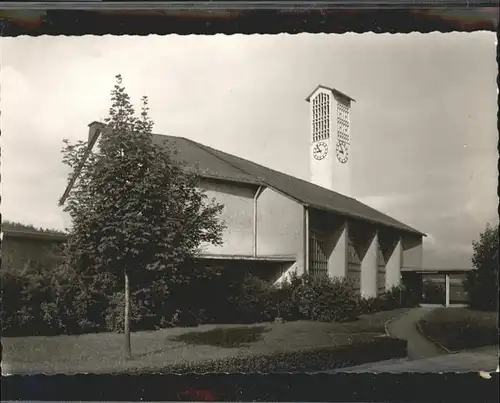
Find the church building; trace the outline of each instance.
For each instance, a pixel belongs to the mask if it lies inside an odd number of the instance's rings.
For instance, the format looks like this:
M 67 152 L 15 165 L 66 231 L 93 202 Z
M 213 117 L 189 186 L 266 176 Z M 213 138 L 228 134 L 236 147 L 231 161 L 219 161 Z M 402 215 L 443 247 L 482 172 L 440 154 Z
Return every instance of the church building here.
M 423 233 L 358 201 L 351 197 L 351 166 L 356 157 L 356 151 L 351 142 L 351 110 L 354 100 L 341 92 L 324 86 L 319 86 L 307 97 L 310 113 L 309 153 L 310 167 L 310 180 L 306 181 L 182 137 L 153 134 L 153 141 L 158 144 L 165 144 L 178 150 L 177 158 L 198 169 L 201 188 L 225 206 L 220 219 L 225 220 L 226 228 L 221 246 L 203 245 L 201 258 L 219 265 L 225 265 L 235 270 L 249 270 L 270 281 L 280 282 L 293 272 L 352 278 L 363 297 L 373 297 L 400 283 L 402 271 L 422 269 Z M 98 121 L 89 124 L 89 148 L 93 148 L 99 133 L 107 127 Z M 65 200 L 72 185 L 71 181 L 61 200 Z

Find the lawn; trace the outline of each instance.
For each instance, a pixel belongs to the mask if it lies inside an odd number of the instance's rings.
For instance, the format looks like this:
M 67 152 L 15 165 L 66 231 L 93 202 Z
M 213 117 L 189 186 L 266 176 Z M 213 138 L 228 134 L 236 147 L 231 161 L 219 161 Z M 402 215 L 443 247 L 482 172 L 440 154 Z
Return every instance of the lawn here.
M 175 368 L 192 368 L 196 363 L 235 360 L 239 360 L 239 368 L 245 368 L 245 360 L 249 357 L 262 357 L 279 354 L 299 353 L 338 349 L 342 350 L 345 346 L 362 345 L 366 346 L 371 343 L 385 343 L 383 348 L 381 344 L 378 350 L 388 349 L 385 354 L 391 354 L 387 345 L 392 340 L 384 336 L 384 326 L 387 320 L 400 315 L 408 309 L 399 309 L 368 315 L 363 315 L 356 321 L 348 323 L 328 323 L 305 321 L 288 322 L 280 324 L 267 323 L 244 326 L 238 325 L 202 325 L 195 328 L 172 328 L 153 331 L 135 332 L 131 334 L 133 360 L 123 360 L 123 335 L 114 333 L 103 333 L 72 336 L 32 337 L 6 337 L 2 339 L 3 351 L 2 372 L 11 373 L 67 373 L 88 372 L 92 373 L 152 371 L 169 371 Z M 383 359 L 378 357 L 384 351 L 377 351 L 372 360 Z M 370 361 L 369 352 L 365 358 Z M 321 353 L 325 358 L 329 355 Z
M 455 352 L 490 345 L 498 345 L 498 314 L 494 312 L 475 311 L 468 308 L 437 308 L 420 320 L 418 324 L 423 333 L 449 350 Z

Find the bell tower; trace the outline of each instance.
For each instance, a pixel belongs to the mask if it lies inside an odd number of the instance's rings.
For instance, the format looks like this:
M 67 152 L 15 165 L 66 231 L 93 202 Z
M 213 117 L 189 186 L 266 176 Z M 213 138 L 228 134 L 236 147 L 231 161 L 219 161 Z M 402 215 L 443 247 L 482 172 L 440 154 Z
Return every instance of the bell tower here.
M 337 90 L 320 85 L 305 99 L 309 102 L 310 112 L 309 155 L 310 165 L 310 181 L 315 184 L 344 195 L 351 197 L 351 168 L 353 155 L 350 131 L 350 124 L 351 106 L 353 99 Z

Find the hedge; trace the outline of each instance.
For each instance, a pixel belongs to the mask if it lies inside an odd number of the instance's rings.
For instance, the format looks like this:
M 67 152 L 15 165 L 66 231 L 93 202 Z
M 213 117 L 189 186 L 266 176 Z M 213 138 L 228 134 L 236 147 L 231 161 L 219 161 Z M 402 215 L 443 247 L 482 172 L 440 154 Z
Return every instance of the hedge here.
M 244 275 L 245 271 L 222 270 L 218 268 L 208 267 L 201 273 L 208 273 L 180 284 L 170 284 L 168 278 L 148 279 L 144 276 L 132 280 L 131 313 L 131 330 L 151 330 L 172 326 L 193 326 L 206 323 L 251 323 L 272 321 L 279 317 L 285 320 L 342 321 L 354 320 L 361 314 L 402 307 L 401 298 L 402 289 L 396 288 L 376 298 L 370 299 L 360 298 L 349 280 L 336 278 L 305 276 L 294 276 L 279 288 L 252 275 Z M 121 332 L 123 328 L 123 293 L 121 280 L 102 273 L 85 279 L 69 268 L 63 265 L 53 268 L 32 265 L 20 270 L 1 270 L 3 296 L 1 317 L 3 335 L 8 336 L 74 334 L 105 331 Z
M 422 318 L 418 324 L 422 332 L 451 351 L 459 351 L 467 349 L 492 345 L 498 345 L 498 318 L 497 313 L 491 312 L 477 311 L 467 308 L 439 308 L 434 310 Z
M 164 373 L 246 373 L 295 372 L 315 372 L 342 368 L 370 362 L 375 362 L 390 359 L 407 357 L 407 341 L 389 337 L 380 337 L 376 338 L 372 336 L 355 343 L 338 346 L 292 351 L 285 351 L 267 354 L 260 354 L 245 356 L 239 356 L 220 359 L 169 365 L 160 370 Z

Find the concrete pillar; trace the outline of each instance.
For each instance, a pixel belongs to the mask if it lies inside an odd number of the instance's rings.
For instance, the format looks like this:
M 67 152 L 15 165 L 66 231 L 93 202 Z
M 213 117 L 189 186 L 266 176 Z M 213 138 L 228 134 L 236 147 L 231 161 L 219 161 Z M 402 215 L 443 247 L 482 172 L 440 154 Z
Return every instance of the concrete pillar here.
M 388 290 L 395 286 L 399 286 L 401 282 L 401 277 L 402 255 L 402 242 L 400 238 L 395 245 L 391 255 L 387 263 L 386 268 L 386 289 Z
M 445 274 L 445 306 L 448 307 L 449 307 L 450 303 L 450 278 L 449 274 Z
M 310 250 L 309 246 L 310 232 L 309 210 L 305 205 L 304 208 L 304 261 L 304 273 L 308 274 L 309 273 L 310 265 Z
M 257 232 L 258 226 L 257 228 L 258 220 L 257 201 L 259 197 L 264 189 L 264 187 L 260 186 L 259 187 L 254 195 L 253 204 L 253 256 L 256 257 L 257 255 L 257 238 L 258 230 Z
M 332 241 L 333 249 L 329 257 L 328 266 L 328 275 L 331 277 L 339 277 L 344 278 L 347 272 L 348 258 L 348 226 L 346 222 L 342 227 L 338 229 L 334 235 Z
M 363 259 L 361 263 L 361 279 L 360 284 L 361 292 L 361 296 L 366 298 L 373 297 L 377 297 L 377 259 L 378 237 L 376 232 L 370 242 L 369 246 Z

